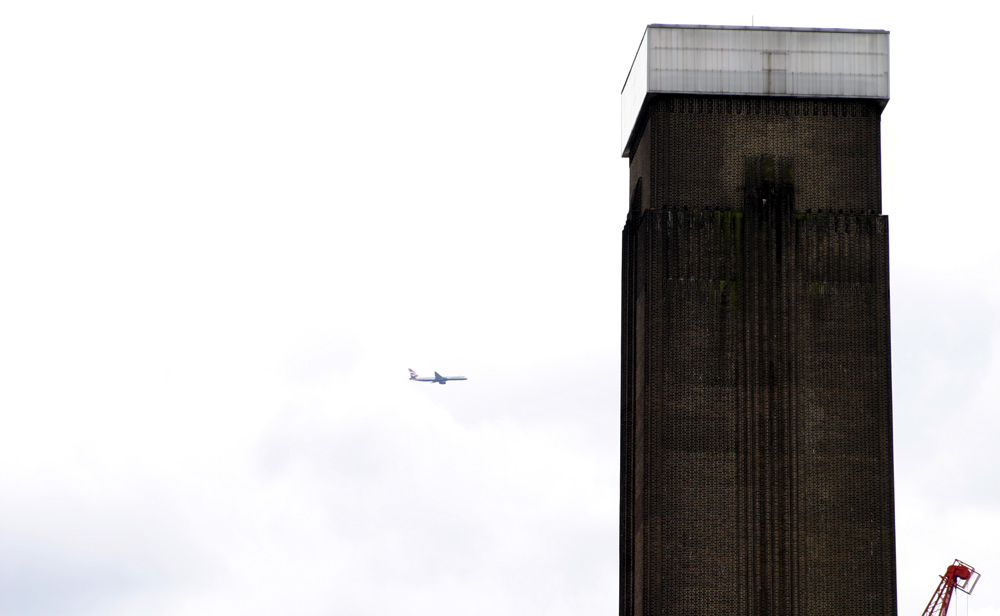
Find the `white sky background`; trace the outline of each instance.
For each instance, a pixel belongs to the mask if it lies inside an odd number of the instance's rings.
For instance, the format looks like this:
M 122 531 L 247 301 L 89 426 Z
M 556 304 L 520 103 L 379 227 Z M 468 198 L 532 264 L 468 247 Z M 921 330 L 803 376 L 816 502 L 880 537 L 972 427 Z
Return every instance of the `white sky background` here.
M 961 557 L 984 573 L 968 609 L 977 616 L 1000 616 L 1000 417 L 1000 302 L 996 152 L 995 9 L 972 3 L 674 3 L 476 3 L 116 2 L 9 2 L 0 7 L 0 609 L 2 615 L 483 615 L 606 616 L 617 612 L 620 231 L 627 211 L 627 161 L 619 157 L 619 93 L 647 22 L 890 29 L 892 100 L 883 116 L 883 202 L 890 216 L 899 614 L 920 614 L 950 560 Z M 470 381 L 442 386 L 407 382 L 410 367 L 421 373 L 465 374 Z

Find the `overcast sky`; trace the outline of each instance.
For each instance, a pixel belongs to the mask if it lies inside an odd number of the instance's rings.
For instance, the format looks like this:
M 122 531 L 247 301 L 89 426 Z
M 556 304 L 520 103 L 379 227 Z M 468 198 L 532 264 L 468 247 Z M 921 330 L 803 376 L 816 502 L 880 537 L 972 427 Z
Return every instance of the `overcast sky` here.
M 899 614 L 919 614 L 951 559 L 962 558 L 984 573 L 982 583 L 954 615 L 1000 616 L 1000 301 L 998 229 L 995 9 L 972 3 L 773 2 L 505 3 L 172 0 L 168 2 L 10 1 L 0 6 L 0 613 L 5 616 L 400 615 L 606 616 L 617 613 L 620 233 L 628 206 L 627 161 L 619 156 L 619 93 L 647 22 L 890 29 L 892 99 L 883 116 L 883 211 L 890 216 Z M 444 387 L 407 381 L 407 369 L 470 377 Z

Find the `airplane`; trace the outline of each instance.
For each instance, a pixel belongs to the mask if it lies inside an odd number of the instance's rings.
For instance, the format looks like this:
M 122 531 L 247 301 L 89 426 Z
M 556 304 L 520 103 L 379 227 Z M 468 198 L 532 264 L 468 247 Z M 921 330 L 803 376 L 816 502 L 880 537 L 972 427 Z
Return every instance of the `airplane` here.
M 436 372 L 434 373 L 434 377 L 420 377 L 411 369 L 409 369 L 410 376 L 410 380 L 425 382 L 435 382 L 443 385 L 450 381 L 467 380 L 467 378 L 463 376 L 443 376 Z

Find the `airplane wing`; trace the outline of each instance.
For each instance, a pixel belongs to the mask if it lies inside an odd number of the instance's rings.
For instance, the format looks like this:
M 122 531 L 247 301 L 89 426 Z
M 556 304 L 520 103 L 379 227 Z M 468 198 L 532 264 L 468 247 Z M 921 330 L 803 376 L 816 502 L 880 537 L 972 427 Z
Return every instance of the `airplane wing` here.
M 435 371 L 433 381 L 440 384 L 444 385 L 451 380 L 468 380 L 464 377 L 460 376 L 443 376 Z

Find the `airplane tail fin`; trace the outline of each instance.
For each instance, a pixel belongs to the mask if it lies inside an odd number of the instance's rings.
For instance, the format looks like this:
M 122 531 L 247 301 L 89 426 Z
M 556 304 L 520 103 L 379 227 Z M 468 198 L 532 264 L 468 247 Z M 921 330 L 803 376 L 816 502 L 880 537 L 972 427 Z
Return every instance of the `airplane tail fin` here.
M 412 369 L 408 369 L 409 371 L 410 376 L 410 380 L 414 380 L 416 379 L 418 375 Z

